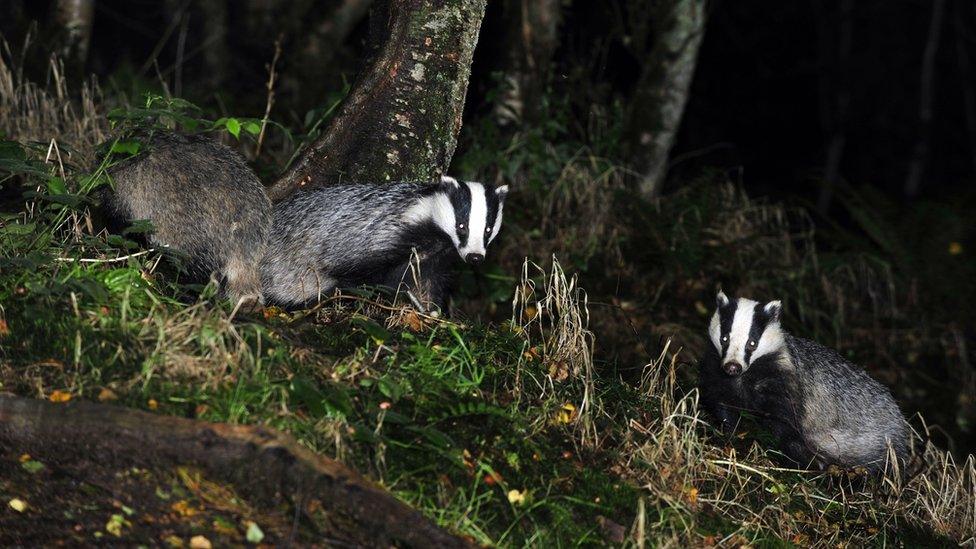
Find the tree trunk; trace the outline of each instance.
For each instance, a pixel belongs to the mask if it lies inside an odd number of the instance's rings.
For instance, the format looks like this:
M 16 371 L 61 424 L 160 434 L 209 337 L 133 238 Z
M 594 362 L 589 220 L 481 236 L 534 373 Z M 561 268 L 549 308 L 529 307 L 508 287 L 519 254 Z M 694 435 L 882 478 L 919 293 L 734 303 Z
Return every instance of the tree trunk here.
M 60 52 L 61 57 L 72 67 L 84 65 L 87 60 L 93 21 L 95 0 L 58 0 L 56 5 L 55 12 L 56 23 L 63 34 Z
M 904 187 L 904 194 L 906 198 L 914 198 L 918 194 L 929 154 L 933 113 L 935 66 L 936 56 L 941 38 L 942 22 L 945 5 L 945 0 L 933 0 L 932 10 L 926 46 L 923 54 L 920 84 L 919 109 L 919 129 Z
M 284 500 L 300 508 L 314 500 L 327 511 L 330 531 L 320 534 L 356 546 L 469 547 L 469 542 L 451 535 L 367 480 L 338 462 L 318 455 L 299 445 L 290 437 L 268 428 L 211 423 L 148 413 L 122 407 L 82 402 L 61 404 L 0 394 L 0 445 L 51 463 L 67 464 L 77 459 L 89 464 L 159 467 L 190 464 L 202 467 L 211 475 L 231 481 L 244 494 L 279 505 Z
M 308 61 L 313 61 L 320 66 L 329 63 L 356 26 L 368 13 L 373 0 L 341 0 L 332 10 L 330 15 L 314 27 L 309 33 L 302 50 L 302 54 Z
M 389 0 L 380 4 L 373 15 L 388 14 L 377 29 L 385 29 L 385 39 L 368 67 L 364 69 L 323 135 L 304 150 L 297 161 L 268 191 L 275 202 L 301 187 L 333 184 L 341 180 L 378 183 L 399 180 L 431 181 L 437 179 L 448 166 L 455 150 L 473 54 L 487 0 Z
M 561 0 L 509 0 L 505 5 L 506 31 L 510 54 L 505 76 L 507 85 L 495 108 L 495 117 L 502 124 L 513 122 L 524 124 L 537 124 L 545 115 L 542 108 L 542 100 L 552 76 L 552 60 L 559 43 L 559 27 L 561 20 Z
M 632 99 L 627 130 L 635 167 L 640 174 L 639 190 L 643 196 L 650 198 L 657 196 L 667 170 L 668 157 L 678 131 L 696 66 L 699 48 L 705 31 L 706 13 L 704 0 L 666 0 L 653 11 L 655 39 Z
M 232 58 L 228 44 L 228 11 L 226 2 L 222 0 L 209 0 L 199 4 L 202 17 L 203 39 L 206 45 L 203 51 L 203 63 L 206 70 L 206 77 L 208 81 L 208 89 L 218 93 L 227 81 Z
M 820 13 L 817 18 L 819 39 L 820 105 L 821 122 L 826 139 L 826 157 L 824 167 L 824 176 L 818 193 L 817 208 L 821 213 L 827 213 L 833 198 L 834 189 L 839 185 L 841 177 L 840 169 L 846 145 L 846 123 L 851 97 L 849 80 L 853 35 L 854 5 L 852 0 L 842 0 L 837 15 L 839 21 L 832 17 L 830 13 Z M 818 8 L 823 6 L 815 3 Z

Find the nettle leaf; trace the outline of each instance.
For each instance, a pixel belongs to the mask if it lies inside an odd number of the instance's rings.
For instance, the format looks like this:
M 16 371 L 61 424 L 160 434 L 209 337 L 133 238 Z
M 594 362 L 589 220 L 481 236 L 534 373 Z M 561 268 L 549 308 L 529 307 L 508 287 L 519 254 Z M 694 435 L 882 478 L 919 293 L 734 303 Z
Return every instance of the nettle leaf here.
M 259 124 L 253 121 L 249 121 L 244 124 L 244 130 L 253 135 L 257 135 L 260 133 L 261 127 Z

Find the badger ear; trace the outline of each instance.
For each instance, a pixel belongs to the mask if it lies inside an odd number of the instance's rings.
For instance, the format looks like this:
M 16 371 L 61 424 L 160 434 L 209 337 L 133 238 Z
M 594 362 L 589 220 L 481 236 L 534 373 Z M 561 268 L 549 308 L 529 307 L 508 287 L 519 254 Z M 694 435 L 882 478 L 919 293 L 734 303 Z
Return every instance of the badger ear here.
M 778 321 L 780 317 L 782 305 L 780 300 L 776 300 L 768 303 L 762 308 L 764 312 L 770 319 L 774 321 Z
M 441 185 L 447 188 L 451 188 L 456 189 L 460 187 L 458 180 L 452 177 L 446 175 L 442 175 L 440 181 Z
M 727 306 L 729 303 L 729 299 L 724 292 L 720 290 L 717 295 L 716 298 L 717 307 L 721 308 Z
M 507 195 L 509 190 L 508 185 L 503 185 L 496 188 L 495 192 L 499 199 L 500 200 L 504 200 Z

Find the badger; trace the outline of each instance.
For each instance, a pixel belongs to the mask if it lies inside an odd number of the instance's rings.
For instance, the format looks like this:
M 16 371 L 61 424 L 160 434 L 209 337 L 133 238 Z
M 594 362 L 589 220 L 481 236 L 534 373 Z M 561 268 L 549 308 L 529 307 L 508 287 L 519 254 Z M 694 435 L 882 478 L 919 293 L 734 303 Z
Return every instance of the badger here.
M 484 260 L 487 248 L 500 232 L 507 186 L 494 187 L 476 182 L 463 182 L 444 176 L 438 183 L 398 182 L 380 185 L 368 184 L 345 184 L 298 191 L 274 205 L 272 226 L 267 250 L 260 267 L 264 296 L 269 302 L 286 307 L 300 306 L 314 301 L 338 288 L 373 285 L 414 290 L 442 310 L 446 308 L 453 264 L 461 260 L 475 266 Z
M 888 459 L 891 447 L 901 466 L 909 456 L 909 432 L 907 423 L 888 389 L 834 351 L 815 342 L 790 335 L 781 328 L 781 301 L 761 302 L 743 298 L 731 299 L 719 291 L 716 310 L 711 318 L 708 333 L 711 342 L 700 364 L 699 391 L 702 406 L 717 422 L 722 431 L 729 433 L 735 429 L 742 412 L 749 413 L 774 436 L 781 452 L 796 464 L 821 469 L 834 465 L 847 469 L 862 467 L 874 473 L 892 469 Z
M 271 204 L 260 181 L 241 156 L 230 148 L 204 136 L 156 132 L 146 140 L 147 152 L 119 163 L 108 171 L 115 188 L 102 193 L 103 208 L 111 226 L 117 227 L 148 219 L 154 230 L 147 238 L 153 246 L 167 247 L 185 259 L 187 270 L 196 277 L 205 280 L 215 273 L 221 279 L 223 292 L 234 303 L 243 302 L 249 306 L 261 301 L 261 281 L 258 266 L 264 254 L 271 221 Z

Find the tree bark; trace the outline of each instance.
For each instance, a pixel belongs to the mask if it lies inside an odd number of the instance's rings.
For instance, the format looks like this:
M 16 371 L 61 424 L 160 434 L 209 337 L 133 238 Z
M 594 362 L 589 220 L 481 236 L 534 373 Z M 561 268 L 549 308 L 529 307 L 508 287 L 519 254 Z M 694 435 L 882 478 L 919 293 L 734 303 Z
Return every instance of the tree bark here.
M 918 194 L 929 154 L 933 113 L 935 66 L 936 56 L 941 38 L 942 22 L 945 6 L 945 0 L 933 0 L 932 10 L 926 46 L 923 54 L 920 84 L 919 109 L 919 130 L 904 186 L 904 194 L 906 198 L 914 198 Z
M 211 475 L 229 480 L 242 492 L 257 498 L 279 502 L 282 498 L 299 507 L 314 498 L 328 510 L 331 531 L 321 534 L 359 546 L 470 547 L 469 543 L 442 530 L 418 512 L 408 507 L 352 470 L 333 460 L 315 454 L 287 436 L 268 428 L 211 423 L 148 413 L 122 407 L 82 402 L 61 404 L 0 394 L 0 444 L 48 461 L 62 463 L 78 457 L 89 463 L 123 464 L 127 466 L 156 467 L 177 464 L 193 464 L 207 470 Z
M 368 67 L 364 69 L 323 135 L 304 150 L 294 164 L 268 191 L 274 202 L 302 187 L 333 184 L 341 180 L 378 183 L 399 180 L 432 181 L 438 178 L 448 166 L 456 146 L 473 54 L 487 0 L 390 0 L 377 7 L 373 16 L 388 14 L 384 25 L 373 25 L 374 29 L 383 29 L 386 38 Z
M 338 5 L 334 7 L 330 15 L 318 24 L 311 30 L 302 50 L 302 55 L 321 66 L 329 63 L 356 26 L 368 13 L 373 0 L 341 0 Z
M 93 20 L 95 0 L 58 0 L 55 9 L 55 15 L 56 23 L 63 34 L 60 52 L 61 57 L 73 66 L 85 64 L 88 56 Z
M 559 44 L 559 28 L 561 17 L 561 0 L 508 0 L 505 5 L 505 16 L 510 54 L 505 77 L 508 87 L 501 96 L 495 108 L 495 117 L 501 123 L 537 124 L 545 115 L 542 108 L 542 99 L 551 80 L 553 57 Z
M 841 179 L 840 169 L 846 145 L 846 123 L 851 97 L 849 82 L 850 63 L 853 40 L 853 29 L 854 9 L 853 0 L 841 0 L 837 16 L 839 21 L 835 20 L 829 13 L 820 13 L 817 18 L 818 22 L 820 74 L 820 106 L 822 125 L 826 138 L 826 157 L 824 167 L 824 176 L 818 193 L 817 208 L 821 213 L 826 213 L 832 201 L 834 191 Z M 822 6 L 818 3 L 814 3 L 818 8 Z
M 678 131 L 696 66 L 699 48 L 704 35 L 706 18 L 705 0 L 666 0 L 653 10 L 655 38 L 631 103 L 627 132 L 635 168 L 640 174 L 639 190 L 642 195 L 649 198 L 657 196 L 667 171 L 668 157 Z

